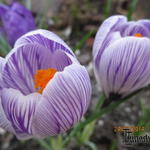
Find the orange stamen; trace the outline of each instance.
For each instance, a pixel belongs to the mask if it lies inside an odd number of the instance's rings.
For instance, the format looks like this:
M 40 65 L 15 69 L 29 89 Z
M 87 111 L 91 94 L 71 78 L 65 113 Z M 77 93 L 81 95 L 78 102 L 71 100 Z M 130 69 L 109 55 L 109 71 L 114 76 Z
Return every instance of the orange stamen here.
M 136 37 L 143 37 L 143 35 L 141 33 L 137 33 L 133 35 Z
M 58 70 L 51 68 L 47 68 L 49 69 L 43 69 L 37 70 L 36 74 L 34 76 L 35 88 L 36 88 L 40 89 L 36 92 L 41 93 L 42 93 L 44 89 L 49 81 L 50 80 L 52 79 L 57 71 Z

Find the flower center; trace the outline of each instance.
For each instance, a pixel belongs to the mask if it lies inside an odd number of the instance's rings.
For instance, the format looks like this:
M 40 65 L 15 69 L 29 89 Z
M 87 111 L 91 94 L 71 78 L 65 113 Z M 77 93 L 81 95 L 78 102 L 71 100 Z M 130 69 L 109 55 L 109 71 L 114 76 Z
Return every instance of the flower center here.
M 143 35 L 141 33 L 137 33 L 133 35 L 136 37 L 143 37 Z
M 38 93 L 42 93 L 44 89 L 49 81 L 50 80 L 52 79 L 57 71 L 58 70 L 51 68 L 47 68 L 49 69 L 43 69 L 37 70 L 36 74 L 34 76 L 35 88 L 38 88 L 38 92 L 37 90 Z

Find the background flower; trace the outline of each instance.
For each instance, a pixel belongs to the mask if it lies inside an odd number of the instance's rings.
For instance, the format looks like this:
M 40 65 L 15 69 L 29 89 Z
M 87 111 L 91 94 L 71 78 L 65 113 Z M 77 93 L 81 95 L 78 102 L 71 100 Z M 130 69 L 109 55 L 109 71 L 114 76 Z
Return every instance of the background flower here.
M 136 22 L 135 21 L 127 22 L 126 17 L 122 16 L 112 16 L 104 21 L 97 33 L 94 44 L 93 49 L 93 55 L 95 71 L 95 75 L 107 97 L 124 96 L 137 90 L 144 87 L 150 83 L 150 59 L 149 61 L 150 53 L 150 38 L 149 40 L 150 34 L 150 20 L 140 20 Z
M 51 32 L 44 30 L 36 30 L 25 35 L 18 39 L 13 50 L 7 55 L 5 59 L 1 58 L 1 76 L 0 80 L 1 84 L 0 126 L 13 133 L 17 135 L 18 138 L 23 139 L 29 138 L 33 136 L 41 138 L 42 137 L 56 135 L 65 131 L 70 128 L 82 118 L 88 107 L 90 101 L 91 95 L 91 89 L 90 80 L 87 72 L 85 68 L 79 64 L 72 51 L 58 36 Z M 51 75 L 47 76 L 48 72 Z
M 0 16 L 3 26 L 3 31 L 8 40 L 10 44 L 10 45 L 14 46 L 13 45 L 18 38 L 24 34 L 30 31 L 35 29 L 36 28 L 34 19 L 31 12 L 26 8 L 22 5 L 19 3 L 15 2 L 11 4 L 13 5 L 8 6 L 3 4 L 0 4 Z

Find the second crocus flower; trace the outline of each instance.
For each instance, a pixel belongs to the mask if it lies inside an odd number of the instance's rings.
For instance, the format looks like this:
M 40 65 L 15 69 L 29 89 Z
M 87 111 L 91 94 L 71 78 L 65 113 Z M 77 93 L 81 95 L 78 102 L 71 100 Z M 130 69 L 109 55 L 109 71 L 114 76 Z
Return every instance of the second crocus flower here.
M 94 44 L 93 49 L 93 54 L 95 74 L 98 81 L 107 98 L 112 99 L 120 98 L 126 96 L 131 93 L 146 86 L 150 83 L 150 38 L 149 40 L 150 34 L 150 20 L 140 20 L 136 22 L 135 21 L 127 22 L 126 16 L 112 16 L 104 21 L 97 33 Z
M 19 3 L 15 2 L 11 4 L 13 5 L 8 6 L 3 4 L 0 4 L 0 18 L 2 22 L 1 33 L 5 35 L 7 39 L 11 46 L 13 46 L 15 42 L 19 37 L 28 32 L 35 29 L 36 28 L 34 19 L 31 12 L 26 8 L 22 5 Z

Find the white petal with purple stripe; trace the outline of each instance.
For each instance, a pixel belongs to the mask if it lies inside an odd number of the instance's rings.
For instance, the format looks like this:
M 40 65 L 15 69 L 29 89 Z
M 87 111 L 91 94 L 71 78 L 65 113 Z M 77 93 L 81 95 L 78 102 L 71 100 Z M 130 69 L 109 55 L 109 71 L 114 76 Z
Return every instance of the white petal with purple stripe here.
M 57 50 L 62 50 L 72 55 L 73 57 L 74 55 L 72 51 L 65 42 L 61 39 L 55 34 L 52 32 L 46 30 L 40 29 L 36 30 L 35 30 L 28 33 L 24 35 L 16 41 L 15 46 L 16 47 L 24 45 L 31 43 L 36 43 L 40 44 L 49 49 L 53 52 Z
M 102 53 L 104 50 L 105 49 L 100 47 L 105 47 L 104 45 L 106 44 L 105 40 L 106 40 L 110 33 L 112 33 L 119 25 L 124 23 L 127 22 L 127 18 L 123 16 L 115 15 L 117 16 L 113 16 L 105 20 L 98 30 L 98 31 L 95 38 L 93 48 L 93 57 L 95 61 L 96 56 L 97 58 L 98 53 Z
M 2 106 L 6 116 L 14 130 L 17 137 L 21 139 L 25 139 L 31 137 L 32 137 L 32 127 L 31 129 L 32 123 L 32 118 L 34 115 L 36 109 L 36 105 L 39 101 L 41 99 L 41 95 L 37 93 L 34 93 L 27 96 L 25 96 L 20 92 L 18 90 L 10 89 L 3 89 L 1 93 Z
M 79 121 L 86 111 L 88 107 L 90 101 L 91 93 L 91 89 L 89 77 L 87 72 L 83 66 L 73 64 L 65 68 L 66 69 L 62 72 L 56 73 L 56 74 L 53 80 L 49 82 L 46 88 L 44 89 L 43 94 L 44 100 L 39 102 L 38 104 L 33 122 L 33 131 L 36 136 L 39 137 L 43 136 L 44 137 L 50 135 L 55 135 L 59 133 L 61 133 L 72 127 L 75 123 Z
M 150 83 L 150 60 L 149 62 L 150 54 L 150 39 L 146 38 L 127 37 L 116 41 L 109 46 L 104 52 L 99 64 L 99 74 L 98 74 L 102 87 L 105 92 L 105 93 L 108 97 L 110 93 L 118 93 L 124 95 L 126 95 L 143 87 L 144 87 Z

